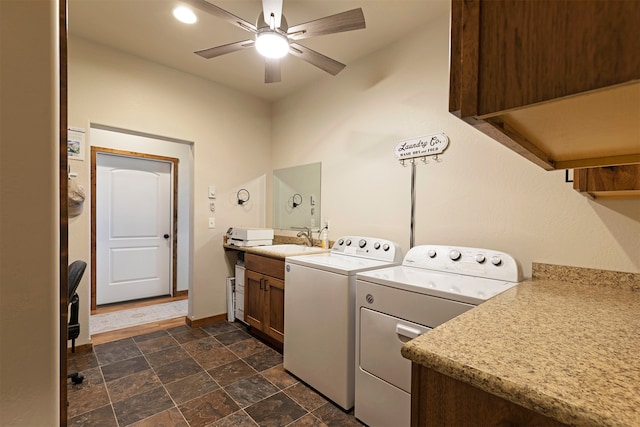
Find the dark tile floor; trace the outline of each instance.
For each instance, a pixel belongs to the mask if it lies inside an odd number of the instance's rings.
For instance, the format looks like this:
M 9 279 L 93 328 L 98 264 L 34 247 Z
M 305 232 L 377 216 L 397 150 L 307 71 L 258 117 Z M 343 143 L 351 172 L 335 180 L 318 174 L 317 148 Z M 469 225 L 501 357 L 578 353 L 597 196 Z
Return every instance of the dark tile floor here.
M 200 328 L 179 327 L 94 346 L 94 352 L 83 355 L 72 355 L 68 362 L 69 372 L 80 371 L 86 379 L 79 385 L 68 384 L 68 408 L 69 426 L 253 426 L 288 426 L 292 427 L 313 426 L 362 426 L 351 413 L 347 413 L 283 370 L 282 355 L 248 334 L 241 323 L 220 323 Z

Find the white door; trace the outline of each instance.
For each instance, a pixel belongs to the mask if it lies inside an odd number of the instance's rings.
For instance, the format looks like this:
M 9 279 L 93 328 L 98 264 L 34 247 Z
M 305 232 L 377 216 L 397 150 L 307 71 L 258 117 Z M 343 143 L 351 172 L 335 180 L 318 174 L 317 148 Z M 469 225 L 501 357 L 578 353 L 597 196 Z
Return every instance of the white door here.
M 171 232 L 172 228 L 171 189 L 172 163 L 140 158 L 98 153 L 96 163 L 96 305 L 104 304 L 171 294 Z

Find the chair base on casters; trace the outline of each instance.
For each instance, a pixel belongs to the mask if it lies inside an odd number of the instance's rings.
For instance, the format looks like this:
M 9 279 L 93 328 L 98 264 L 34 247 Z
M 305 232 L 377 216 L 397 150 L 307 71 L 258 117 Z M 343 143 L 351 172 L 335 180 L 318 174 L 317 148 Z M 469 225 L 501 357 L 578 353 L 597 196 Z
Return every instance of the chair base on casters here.
M 77 372 L 76 373 L 72 373 L 67 375 L 67 378 L 69 378 L 72 380 L 73 384 L 80 384 L 83 382 L 84 378 L 85 377 L 81 374 Z

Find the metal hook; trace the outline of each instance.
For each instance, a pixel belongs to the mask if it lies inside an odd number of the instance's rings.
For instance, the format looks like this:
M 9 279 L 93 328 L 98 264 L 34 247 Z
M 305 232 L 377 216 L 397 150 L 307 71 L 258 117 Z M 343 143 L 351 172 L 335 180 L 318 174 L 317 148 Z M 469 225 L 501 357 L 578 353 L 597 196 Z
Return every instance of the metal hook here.
M 439 156 L 436 154 L 434 157 L 434 161 L 437 161 L 435 162 L 439 163 L 443 160 L 439 159 Z
M 428 158 L 429 157 L 425 156 L 421 158 L 422 162 L 425 164 L 429 164 Z
M 406 167 L 405 160 L 406 159 L 400 159 L 400 162 L 403 167 Z
M 243 205 L 247 202 L 248 202 L 250 198 L 250 193 L 245 188 L 241 189 L 237 192 L 237 201 L 238 205 Z M 242 196 L 246 193 L 246 198 Z

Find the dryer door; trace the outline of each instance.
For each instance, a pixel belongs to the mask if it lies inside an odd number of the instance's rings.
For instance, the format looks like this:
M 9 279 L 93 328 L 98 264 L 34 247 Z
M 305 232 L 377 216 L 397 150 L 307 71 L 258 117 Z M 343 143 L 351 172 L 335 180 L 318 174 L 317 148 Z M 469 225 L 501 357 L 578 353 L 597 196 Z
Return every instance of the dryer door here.
M 431 328 L 362 307 L 360 307 L 360 367 L 367 372 L 409 393 L 411 389 L 411 362 L 403 357 L 400 352 L 403 344 L 427 331 Z

